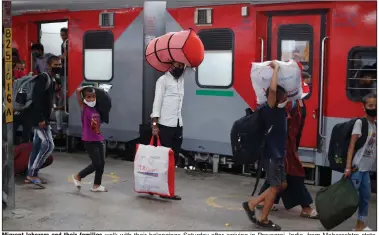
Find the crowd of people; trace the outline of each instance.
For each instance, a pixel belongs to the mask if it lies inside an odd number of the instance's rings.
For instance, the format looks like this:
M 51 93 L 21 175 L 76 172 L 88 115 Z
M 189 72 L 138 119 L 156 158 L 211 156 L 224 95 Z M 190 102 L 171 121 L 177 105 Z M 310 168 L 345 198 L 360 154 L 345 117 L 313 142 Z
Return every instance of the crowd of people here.
M 274 204 L 279 202 L 281 197 L 287 210 L 299 205 L 303 208 L 300 216 L 312 219 L 317 219 L 318 215 L 311 205 L 313 201 L 311 196 L 304 184 L 305 173 L 298 154 L 298 149 L 306 114 L 305 100 L 289 101 L 284 88 L 278 85 L 278 74 L 280 67 L 275 61 L 270 64 L 274 71 L 270 86 L 266 94 L 267 102 L 259 105 L 264 117 L 266 128 L 274 127 L 267 136 L 264 154 L 263 165 L 267 177 L 259 195 L 242 204 L 250 221 L 263 229 L 280 230 L 280 226 L 269 219 L 269 213 L 276 210 Z M 37 185 L 43 189 L 47 182 L 39 177 L 38 172 L 48 157 L 54 149 L 54 142 L 51 131 L 50 120 L 51 111 L 55 111 L 58 133 L 62 132 L 62 117 L 64 111 L 65 101 L 63 97 L 66 77 L 62 80 L 62 67 L 67 66 L 67 29 L 63 27 L 61 31 L 62 41 L 62 56 L 57 56 L 46 53 L 42 44 L 33 44 L 31 48 L 34 58 L 33 75 L 37 75 L 32 107 L 28 110 L 15 117 L 15 126 L 20 122 L 24 129 L 24 141 L 29 141 L 28 130 L 34 129 L 33 146 L 30 156 L 25 183 Z M 174 151 L 176 164 L 180 163 L 181 159 L 179 155 L 183 139 L 183 130 L 182 107 L 184 96 L 184 77 L 187 70 L 186 65 L 174 62 L 171 70 L 160 77 L 156 83 L 155 95 L 151 117 L 152 136 L 159 136 L 162 146 L 169 147 Z M 360 196 L 360 202 L 356 230 L 368 230 L 364 222 L 368 214 L 368 208 L 370 196 L 370 179 L 368 174 L 376 158 L 376 95 L 369 93 L 364 96 L 363 103 L 369 125 L 369 137 L 366 143 L 362 148 L 355 152 L 354 148 L 355 142 L 361 134 L 362 124 L 358 120 L 354 126 L 345 173 L 345 177 L 350 177 Z M 78 103 L 81 109 L 82 133 L 82 140 L 91 160 L 91 164 L 81 171 L 71 177 L 77 189 L 81 189 L 81 180 L 95 171 L 94 183 L 91 192 L 106 192 L 107 190 L 102 184 L 105 161 L 105 151 L 104 138 L 100 131 L 100 115 L 96 107 L 96 93 L 94 88 L 88 87 L 79 87 L 77 91 Z M 14 79 L 19 79 L 27 75 L 24 61 L 17 59 L 14 64 Z M 312 84 L 310 74 L 303 73 L 304 82 L 308 85 Z M 256 208 L 262 210 L 261 217 L 257 217 L 255 212 Z M 182 200 L 178 195 L 164 199 Z M 46 90 L 48 79 L 50 84 Z

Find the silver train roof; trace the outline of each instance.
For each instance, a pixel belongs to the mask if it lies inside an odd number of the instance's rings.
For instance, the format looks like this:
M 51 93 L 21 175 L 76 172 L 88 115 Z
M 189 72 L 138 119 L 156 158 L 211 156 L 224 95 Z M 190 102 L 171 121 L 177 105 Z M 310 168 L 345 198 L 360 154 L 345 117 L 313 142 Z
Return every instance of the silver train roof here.
M 27 12 L 39 12 L 59 10 L 68 10 L 75 11 L 84 10 L 107 9 L 121 8 L 142 7 L 145 1 L 141 0 L 74 0 L 12 0 L 12 15 L 18 15 Z M 312 2 L 307 0 L 259 0 L 244 1 L 236 0 L 232 1 L 226 0 L 205 0 L 201 1 L 195 0 L 167 0 L 167 8 L 175 8 L 197 6 L 215 5 L 234 4 L 242 3 L 259 4 L 290 3 L 288 2 Z

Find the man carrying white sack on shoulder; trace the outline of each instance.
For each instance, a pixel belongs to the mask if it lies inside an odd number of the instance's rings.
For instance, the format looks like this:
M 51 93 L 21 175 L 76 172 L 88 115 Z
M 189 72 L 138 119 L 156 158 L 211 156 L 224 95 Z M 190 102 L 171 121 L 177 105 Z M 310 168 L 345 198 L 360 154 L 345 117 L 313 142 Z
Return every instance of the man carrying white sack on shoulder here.
M 182 113 L 181 113 L 184 95 L 184 73 L 186 69 L 185 65 L 178 62 L 174 62 L 172 68 L 158 79 L 156 83 L 155 95 L 151 117 L 152 129 L 152 136 L 159 136 L 162 146 L 170 148 L 174 151 L 176 166 L 180 166 L 183 159 L 179 156 L 183 140 L 183 126 Z M 181 200 L 180 196 L 176 195 L 173 197 L 167 197 L 161 196 L 161 198 L 175 200 Z

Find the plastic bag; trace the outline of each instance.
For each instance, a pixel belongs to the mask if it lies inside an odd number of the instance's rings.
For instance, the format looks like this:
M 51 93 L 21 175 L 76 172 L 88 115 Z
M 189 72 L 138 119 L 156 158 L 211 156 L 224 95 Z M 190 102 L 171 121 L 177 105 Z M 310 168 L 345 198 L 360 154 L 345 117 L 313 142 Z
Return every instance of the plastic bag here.
M 287 94 L 289 100 L 296 100 L 301 99 L 303 94 L 301 76 L 301 69 L 295 61 L 291 60 L 287 62 L 277 61 L 280 68 L 278 72 L 278 85 L 282 86 L 286 90 Z M 272 78 L 273 70 L 270 66 L 271 61 L 267 61 L 262 63 L 252 63 L 251 73 L 251 77 L 252 83 L 255 93 L 257 97 L 257 103 L 261 104 L 267 101 L 266 95 L 266 91 L 269 87 Z
M 141 193 L 156 194 L 156 195 L 172 197 L 175 195 L 175 163 L 174 152 L 169 148 L 161 146 L 160 141 L 158 136 L 157 146 L 153 146 L 153 139 L 152 137 L 149 145 L 138 144 L 137 147 L 134 163 L 134 189 L 137 193 Z

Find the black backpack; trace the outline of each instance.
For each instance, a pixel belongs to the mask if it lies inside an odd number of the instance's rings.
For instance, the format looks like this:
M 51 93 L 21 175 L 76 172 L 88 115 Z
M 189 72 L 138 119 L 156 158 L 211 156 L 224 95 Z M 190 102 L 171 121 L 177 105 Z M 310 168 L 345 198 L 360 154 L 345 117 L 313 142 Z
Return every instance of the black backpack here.
M 263 137 L 265 133 L 265 130 L 261 113 L 261 109 L 256 110 L 255 112 L 247 108 L 245 116 L 235 121 L 232 127 L 230 135 L 232 151 L 233 155 L 233 159 L 236 164 L 252 164 L 260 159 L 260 153 L 262 145 Z
M 329 163 L 332 170 L 340 172 L 344 172 L 346 167 L 347 155 L 352 133 L 353 128 L 356 120 L 360 119 L 362 122 L 362 134 L 360 138 L 356 141 L 355 147 L 354 156 L 357 151 L 364 146 L 368 136 L 368 120 L 365 118 L 356 118 L 343 123 L 340 123 L 334 126 L 333 128 L 329 145 L 328 156 Z
M 233 156 L 233 159 L 236 164 L 254 164 L 257 162 L 259 162 L 258 170 L 256 176 L 256 181 L 252 195 L 254 195 L 258 185 L 261 174 L 262 166 L 262 160 L 264 152 L 265 142 L 266 136 L 270 131 L 272 129 L 266 130 L 264 120 L 262 116 L 262 111 L 264 108 L 264 106 L 254 112 L 250 108 L 246 109 L 246 115 L 243 117 L 235 121 L 232 127 L 230 136 L 231 138 L 231 144 Z

